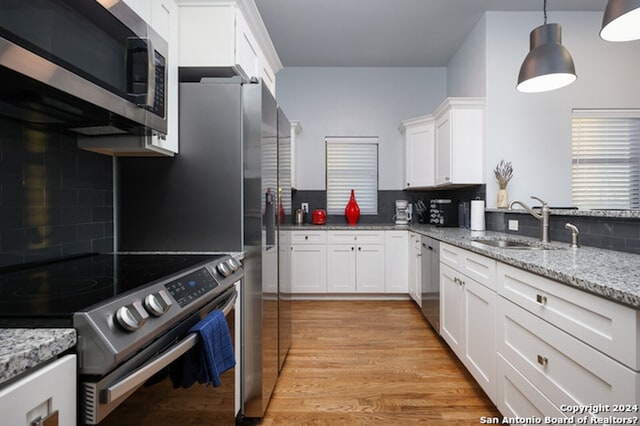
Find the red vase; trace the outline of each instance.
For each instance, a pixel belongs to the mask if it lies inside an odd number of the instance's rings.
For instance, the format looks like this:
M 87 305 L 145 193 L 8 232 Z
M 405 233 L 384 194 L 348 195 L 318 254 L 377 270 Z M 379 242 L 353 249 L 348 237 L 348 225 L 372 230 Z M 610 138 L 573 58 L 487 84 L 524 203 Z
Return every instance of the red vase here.
M 345 215 L 347 219 L 349 225 L 354 226 L 357 222 L 360 215 L 360 210 L 355 198 L 354 190 L 352 188 L 350 199 L 345 208 Z

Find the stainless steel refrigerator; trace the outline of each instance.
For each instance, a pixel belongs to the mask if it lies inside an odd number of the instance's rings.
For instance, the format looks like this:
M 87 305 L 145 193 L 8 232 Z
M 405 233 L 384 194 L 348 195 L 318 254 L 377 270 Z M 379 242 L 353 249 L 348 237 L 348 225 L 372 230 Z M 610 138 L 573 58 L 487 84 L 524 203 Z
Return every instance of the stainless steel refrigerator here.
M 284 188 L 279 180 L 291 172 L 286 170 L 278 174 L 278 164 L 286 165 L 281 156 L 287 151 L 286 117 L 280 112 L 280 127 L 284 130 L 278 138 L 279 112 L 275 99 L 261 83 L 241 83 L 239 79 L 207 79 L 181 68 L 180 97 L 180 154 L 173 158 L 120 158 L 117 162 L 117 246 L 119 251 L 198 252 L 244 252 L 244 279 L 242 287 L 242 375 L 241 392 L 244 417 L 255 418 L 263 416 L 275 385 L 278 373 L 290 344 L 290 308 L 286 291 L 280 292 L 279 264 L 286 253 L 278 250 L 278 232 L 281 213 L 279 195 L 290 196 L 290 184 Z M 284 148 L 279 153 L 279 140 Z

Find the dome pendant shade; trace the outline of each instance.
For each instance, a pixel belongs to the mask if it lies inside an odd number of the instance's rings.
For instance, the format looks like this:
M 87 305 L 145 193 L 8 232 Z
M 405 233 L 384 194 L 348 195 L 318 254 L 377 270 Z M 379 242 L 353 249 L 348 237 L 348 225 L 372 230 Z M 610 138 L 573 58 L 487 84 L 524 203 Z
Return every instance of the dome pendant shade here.
M 605 40 L 616 42 L 627 41 L 640 39 L 640 0 L 609 0 L 603 18 L 602 28 L 600 32 L 600 37 Z
M 552 90 L 566 86 L 576 80 L 575 66 L 571 56 L 567 50 L 561 43 L 561 26 L 557 24 L 545 24 L 534 29 L 530 35 L 530 50 L 521 67 L 518 78 L 517 90 L 525 93 L 542 92 Z

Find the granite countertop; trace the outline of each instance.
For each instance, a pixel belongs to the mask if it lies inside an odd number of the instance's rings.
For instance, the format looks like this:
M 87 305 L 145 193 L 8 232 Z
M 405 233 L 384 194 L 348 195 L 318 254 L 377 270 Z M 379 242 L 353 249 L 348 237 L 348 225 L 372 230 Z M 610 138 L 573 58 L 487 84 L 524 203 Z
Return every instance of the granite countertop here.
M 411 225 L 411 230 L 534 273 L 628 306 L 640 310 L 640 255 L 591 247 L 571 248 L 569 244 L 560 242 L 542 243 L 538 239 L 491 231 L 474 231 L 458 228 L 439 228 L 428 225 Z M 529 242 L 547 249 L 535 250 L 524 250 L 472 245 L 473 240 L 478 238 L 493 239 L 506 239 Z
M 36 366 L 53 358 L 76 345 L 77 341 L 76 329 L 0 329 L 0 340 L 2 344 L 0 348 L 0 386 L 5 382 Z
M 492 231 L 473 231 L 461 228 L 447 228 L 416 224 L 406 225 L 396 225 L 392 223 L 360 224 L 354 226 L 339 224 L 315 225 L 309 224 L 284 226 L 288 230 L 387 230 L 411 230 L 517 267 L 628 306 L 640 310 L 640 255 L 584 246 L 573 250 L 568 243 L 552 242 L 544 245 L 534 238 Z M 546 247 L 544 250 L 523 250 L 472 245 L 472 241 L 477 238 L 499 239 L 504 238 L 528 242 Z

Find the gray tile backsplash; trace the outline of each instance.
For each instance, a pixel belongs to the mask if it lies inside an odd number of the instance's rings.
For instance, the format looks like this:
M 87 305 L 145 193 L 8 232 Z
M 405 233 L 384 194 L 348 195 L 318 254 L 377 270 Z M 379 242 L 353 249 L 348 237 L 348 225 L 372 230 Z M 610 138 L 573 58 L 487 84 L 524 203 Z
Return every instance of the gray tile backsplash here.
M 412 203 L 422 200 L 428 206 L 430 199 L 437 198 L 450 198 L 457 201 L 468 201 L 476 198 L 485 199 L 485 185 L 475 185 L 473 186 L 454 189 L 422 191 L 414 190 L 410 191 L 394 190 L 382 190 L 378 191 L 378 215 L 361 215 L 357 223 L 392 223 L 395 212 L 395 201 L 399 199 L 405 199 Z M 304 202 L 309 202 L 310 213 L 315 209 L 326 209 L 326 191 L 322 190 L 309 191 L 305 190 L 292 191 L 292 205 L 293 210 L 300 208 L 300 204 Z M 345 216 L 343 215 L 328 215 L 327 222 L 332 224 L 347 223 Z M 311 222 L 311 216 L 310 214 L 305 217 L 306 222 Z
M 75 137 L 51 131 L 41 131 L 27 127 L 20 123 L 0 118 L 0 267 L 45 260 L 59 259 L 66 256 L 113 250 L 113 189 L 112 158 L 78 149 Z
M 593 217 L 562 215 L 555 215 L 551 214 L 549 236 L 552 241 L 571 242 L 571 233 L 563 227 L 568 222 L 577 226 L 580 232 L 579 241 L 581 245 L 640 254 L 640 219 L 604 217 Z M 539 221 L 528 214 L 501 212 L 486 212 L 486 219 L 487 229 L 532 237 L 540 237 L 541 233 Z M 508 231 L 508 220 L 518 220 L 519 231 Z

